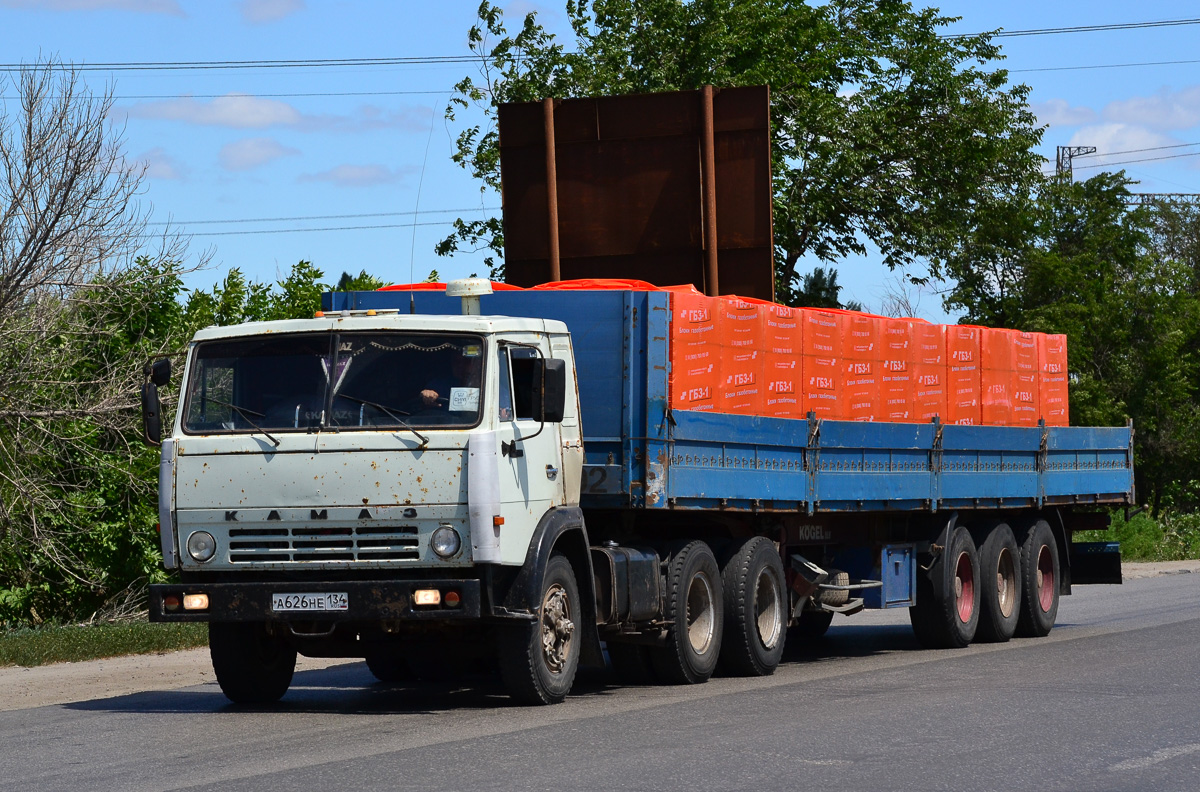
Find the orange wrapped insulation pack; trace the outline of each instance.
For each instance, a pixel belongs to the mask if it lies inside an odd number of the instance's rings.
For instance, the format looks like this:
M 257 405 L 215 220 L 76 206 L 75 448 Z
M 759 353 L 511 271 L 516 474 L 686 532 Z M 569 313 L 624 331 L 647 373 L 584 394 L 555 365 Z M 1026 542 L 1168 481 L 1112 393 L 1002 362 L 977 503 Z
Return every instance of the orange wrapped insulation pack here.
M 671 288 L 671 401 L 673 408 L 801 419 L 811 411 L 818 417 L 838 420 L 924 423 L 936 418 L 955 424 L 1034 426 L 1043 418 L 1047 425 L 1068 425 L 1066 337 L 963 325 L 937 325 L 918 319 L 892 318 L 845 310 L 796 308 L 735 296 L 707 297 L 691 288 Z

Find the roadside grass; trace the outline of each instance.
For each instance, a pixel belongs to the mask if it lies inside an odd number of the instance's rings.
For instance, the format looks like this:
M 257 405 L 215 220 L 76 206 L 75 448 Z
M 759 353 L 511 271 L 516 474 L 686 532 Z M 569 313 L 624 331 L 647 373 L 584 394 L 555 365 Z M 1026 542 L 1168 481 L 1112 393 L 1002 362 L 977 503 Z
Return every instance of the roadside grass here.
M 207 625 L 202 623 L 174 624 L 139 622 L 118 622 L 81 625 L 23 627 L 0 632 L 0 666 L 35 666 L 54 663 L 83 661 L 125 655 L 167 652 L 207 645 Z
M 1185 513 L 1164 511 L 1157 520 L 1145 512 L 1136 515 L 1126 522 L 1122 512 L 1113 512 L 1109 531 L 1084 531 L 1074 534 L 1075 541 L 1120 541 L 1122 559 L 1128 561 L 1166 561 L 1200 559 L 1200 513 Z

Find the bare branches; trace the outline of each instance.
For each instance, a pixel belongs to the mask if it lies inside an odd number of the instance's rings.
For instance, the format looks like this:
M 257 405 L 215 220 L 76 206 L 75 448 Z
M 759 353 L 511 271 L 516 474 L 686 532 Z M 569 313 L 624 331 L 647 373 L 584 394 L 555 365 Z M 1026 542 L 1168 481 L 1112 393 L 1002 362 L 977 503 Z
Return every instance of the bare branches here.
M 123 557 L 140 553 L 134 535 L 153 531 L 153 458 L 136 442 L 141 364 L 149 357 L 174 350 L 183 342 L 179 292 L 187 241 L 176 236 L 147 237 L 145 216 L 138 202 L 145 168 L 124 158 L 120 132 L 108 119 L 114 101 L 111 87 L 95 95 L 72 70 L 52 61 L 26 67 L 0 86 L 0 93 L 16 92 L 19 102 L 0 103 L 0 619 L 14 613 L 13 600 L 63 587 L 104 597 L 125 586 L 132 577 L 109 579 Z M 63 597 L 37 602 L 37 610 L 50 614 Z

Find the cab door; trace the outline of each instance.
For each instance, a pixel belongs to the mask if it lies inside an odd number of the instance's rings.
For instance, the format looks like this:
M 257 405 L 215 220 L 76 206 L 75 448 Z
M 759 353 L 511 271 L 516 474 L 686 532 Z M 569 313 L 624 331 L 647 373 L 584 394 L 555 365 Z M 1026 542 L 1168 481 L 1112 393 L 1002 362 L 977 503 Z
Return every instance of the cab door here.
M 528 525 L 534 525 L 549 508 L 563 504 L 562 451 L 558 424 L 534 420 L 533 394 L 533 373 L 535 360 L 551 356 L 547 338 L 534 336 L 522 336 L 511 340 L 500 338 L 498 345 L 498 363 L 499 395 L 497 433 L 500 444 L 499 460 L 502 510 L 507 520 L 510 513 Z

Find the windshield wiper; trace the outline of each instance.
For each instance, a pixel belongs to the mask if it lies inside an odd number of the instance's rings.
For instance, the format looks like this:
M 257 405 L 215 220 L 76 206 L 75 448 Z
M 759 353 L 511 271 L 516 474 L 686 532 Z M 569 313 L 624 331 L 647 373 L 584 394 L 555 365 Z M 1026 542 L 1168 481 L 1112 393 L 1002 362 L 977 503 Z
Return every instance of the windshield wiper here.
M 222 401 L 218 399 L 208 396 L 206 399 L 217 404 L 228 407 L 236 411 L 252 427 L 272 441 L 275 447 L 280 446 L 280 441 L 252 420 L 251 415 L 261 418 L 265 418 L 264 414 L 256 412 L 232 403 Z
M 393 410 L 381 404 L 349 395 L 344 393 L 337 393 L 334 398 L 343 398 L 357 403 L 375 408 L 385 413 L 394 420 L 401 426 L 411 432 L 420 439 L 421 443 L 420 448 L 426 447 L 429 443 L 428 438 L 423 435 L 414 428 L 401 419 L 397 413 L 405 415 L 410 415 L 406 412 L 401 410 Z

